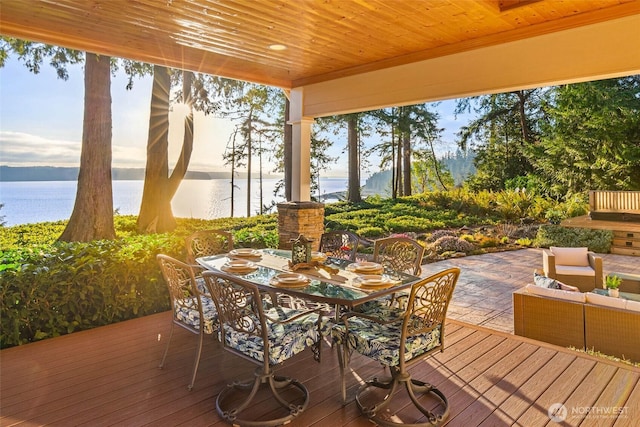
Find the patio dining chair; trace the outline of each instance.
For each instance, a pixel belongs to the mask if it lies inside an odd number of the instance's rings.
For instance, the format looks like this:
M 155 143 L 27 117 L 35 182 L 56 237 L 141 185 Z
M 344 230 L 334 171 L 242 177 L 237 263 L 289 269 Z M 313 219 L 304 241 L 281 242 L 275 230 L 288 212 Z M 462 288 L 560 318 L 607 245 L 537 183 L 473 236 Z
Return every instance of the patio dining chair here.
M 202 230 L 194 233 L 187 237 L 186 241 L 187 257 L 187 262 L 194 264 L 196 263 L 195 258 L 227 253 L 233 249 L 233 238 L 230 232 L 218 230 Z
M 340 231 L 332 231 L 326 232 L 321 235 L 319 250 L 329 256 L 337 258 L 346 259 L 350 261 L 355 262 L 360 239 L 358 235 L 349 231 L 342 230 Z
M 385 273 L 394 276 L 400 273 L 404 273 L 419 276 L 422 270 L 421 265 L 425 249 L 420 243 L 412 239 L 405 237 L 390 237 L 374 240 L 374 252 L 373 261 L 382 264 Z M 380 315 L 387 312 L 387 308 L 395 304 L 402 304 L 406 299 L 408 293 L 404 292 L 395 293 L 380 299 L 373 300 L 362 305 L 358 309 L 358 311 L 371 314 Z
M 402 272 L 418 276 L 421 274 L 421 266 L 425 248 L 417 241 L 407 237 L 390 237 L 375 240 L 374 245 L 374 253 L 373 260 L 383 265 L 385 271 L 396 273 Z
M 171 303 L 172 317 L 170 333 L 159 368 L 163 369 L 176 325 L 199 336 L 192 376 L 188 389 L 192 389 L 194 385 L 201 355 L 204 335 L 207 334 L 211 335 L 217 327 L 218 315 L 214 304 L 209 295 L 202 292 L 197 286 L 194 272 L 191 266 L 166 255 L 158 254 L 157 260 L 168 289 Z
M 356 393 L 356 402 L 361 411 L 374 423 L 384 426 L 395 426 L 405 424 L 413 426 L 437 426 L 446 420 L 449 412 L 449 405 L 446 396 L 434 386 L 414 378 L 407 368 L 410 364 L 418 362 L 434 352 L 444 350 L 445 326 L 446 312 L 460 273 L 460 268 L 451 268 L 419 281 L 412 286 L 408 302 L 405 309 L 395 309 L 394 315 L 388 318 L 381 318 L 358 312 L 345 313 L 341 318 L 343 322 L 332 327 L 332 337 L 337 346 L 340 365 L 342 399 L 346 402 L 345 372 L 354 351 L 379 362 L 390 369 L 391 377 L 386 379 L 373 378 L 365 382 Z M 394 418 L 381 417 L 393 400 L 397 387 L 403 387 L 415 407 L 426 417 L 427 421 L 415 423 L 403 423 L 397 420 L 403 416 L 398 412 Z M 416 393 L 427 393 L 436 400 L 443 409 L 438 414 L 428 409 L 418 401 Z M 376 388 L 386 390 L 384 397 L 371 404 L 365 403 L 372 398 L 366 393 Z
M 223 254 L 227 253 L 233 249 L 233 237 L 231 233 L 219 230 L 200 230 L 188 236 L 185 242 L 187 255 L 187 262 L 192 265 L 196 279 L 196 283 L 201 293 L 206 291 L 204 281 L 201 275 L 204 268 L 197 264 L 196 258 Z
M 305 386 L 295 379 L 274 374 L 273 368 L 309 347 L 313 350 L 315 359 L 319 362 L 322 336 L 331 332 L 326 319 L 319 310 L 305 310 L 281 307 L 264 307 L 258 287 L 233 276 L 213 271 L 204 271 L 203 277 L 216 305 L 220 320 L 219 329 L 223 348 L 231 353 L 258 365 L 253 380 L 243 383 L 236 381 L 226 387 L 217 397 L 216 410 L 221 417 L 234 425 L 249 426 L 274 426 L 288 423 L 304 411 L 309 402 L 309 394 Z M 252 401 L 260 389 L 268 386 L 269 391 L 283 410 L 279 409 L 276 417 L 269 419 L 252 419 Z M 238 393 L 247 395 L 242 402 L 236 403 Z

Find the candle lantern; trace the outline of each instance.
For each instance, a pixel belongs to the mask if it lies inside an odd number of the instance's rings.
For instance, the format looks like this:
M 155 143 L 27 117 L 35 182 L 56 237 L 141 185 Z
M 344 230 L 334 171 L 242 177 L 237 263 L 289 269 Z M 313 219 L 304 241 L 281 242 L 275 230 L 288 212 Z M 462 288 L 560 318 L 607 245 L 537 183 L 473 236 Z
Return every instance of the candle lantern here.
M 292 246 L 292 264 L 295 265 L 302 263 L 310 263 L 312 250 L 311 246 L 313 239 L 308 239 L 300 233 L 299 238 L 291 240 Z

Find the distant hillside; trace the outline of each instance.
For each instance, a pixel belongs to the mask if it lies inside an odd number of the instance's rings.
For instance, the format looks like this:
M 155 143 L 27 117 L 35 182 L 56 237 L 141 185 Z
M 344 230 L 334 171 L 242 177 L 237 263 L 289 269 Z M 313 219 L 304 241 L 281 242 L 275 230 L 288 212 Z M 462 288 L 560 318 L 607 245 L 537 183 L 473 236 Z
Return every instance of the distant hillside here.
M 456 185 L 461 185 L 467 178 L 475 173 L 475 167 L 473 163 L 475 155 L 471 150 L 465 153 L 458 150 L 455 154 L 451 153 L 447 153 L 444 157 L 440 159 L 443 165 L 450 171 Z M 375 173 L 367 179 L 364 188 L 369 192 L 386 196 L 391 196 L 391 188 L 392 172 L 389 170 L 379 172 Z
M 44 167 L 40 166 L 28 167 L 20 167 L 0 166 L 0 181 L 76 181 L 78 176 L 79 168 L 75 167 Z M 112 168 L 112 180 L 144 180 L 144 168 Z M 204 180 L 213 179 L 226 179 L 230 178 L 230 173 L 224 172 L 208 172 L 188 171 L 184 179 Z M 280 176 L 264 175 L 264 179 L 273 178 L 280 178 Z M 246 178 L 246 173 L 240 173 L 239 178 Z

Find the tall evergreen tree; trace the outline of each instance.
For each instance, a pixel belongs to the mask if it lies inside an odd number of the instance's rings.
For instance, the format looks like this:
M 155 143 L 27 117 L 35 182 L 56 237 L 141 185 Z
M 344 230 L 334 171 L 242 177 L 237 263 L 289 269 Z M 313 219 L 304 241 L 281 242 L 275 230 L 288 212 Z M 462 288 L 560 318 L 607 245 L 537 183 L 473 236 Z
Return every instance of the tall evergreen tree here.
M 115 238 L 115 231 L 113 219 L 113 204 L 111 170 L 112 154 L 111 150 L 112 122 L 110 84 L 110 58 L 87 53 L 85 63 L 85 95 L 82 146 L 76 198 L 71 216 L 59 240 L 64 241 L 86 241 Z
M 623 78 L 597 81 L 555 87 L 550 90 L 548 100 L 549 121 L 544 122 L 543 131 L 539 146 L 532 153 L 533 162 L 556 195 L 594 190 L 640 190 L 640 76 L 636 75 Z
M 114 238 L 112 185 L 111 180 L 111 131 L 112 125 L 110 83 L 110 70 L 118 68 L 118 61 L 111 58 L 64 48 L 7 37 L 0 37 L 0 66 L 4 66 L 5 59 L 11 54 L 16 54 L 19 60 L 23 61 L 29 70 L 35 74 L 39 73 L 42 64 L 47 58 L 59 77 L 65 81 L 69 77 L 67 66 L 85 61 L 85 94 L 83 131 L 77 193 L 72 214 L 66 227 L 59 239 L 63 241 L 85 241 Z M 133 75 L 144 75 L 144 66 L 134 62 L 122 60 L 130 80 L 126 88 L 131 88 Z
M 537 139 L 539 120 L 542 114 L 540 99 L 540 89 L 483 96 L 459 100 L 456 112 L 469 111 L 473 108 L 478 117 L 462 128 L 459 134 L 459 145 L 463 150 L 471 145 L 476 153 L 475 164 L 477 171 L 469 183 L 473 189 L 490 189 L 495 190 L 504 189 L 504 181 L 533 172 L 533 168 L 527 154 L 528 149 L 534 144 Z
M 185 117 L 183 143 L 181 153 L 170 175 L 168 153 L 169 113 L 171 82 L 170 70 L 165 67 L 155 65 L 151 103 L 151 107 L 145 176 L 141 206 L 137 224 L 138 229 L 143 232 L 166 232 L 171 231 L 176 227 L 176 222 L 172 212 L 171 201 L 187 171 L 193 147 L 193 113 L 191 95 L 191 90 L 193 79 L 193 72 L 183 72 L 183 103 L 188 106 L 188 113 Z

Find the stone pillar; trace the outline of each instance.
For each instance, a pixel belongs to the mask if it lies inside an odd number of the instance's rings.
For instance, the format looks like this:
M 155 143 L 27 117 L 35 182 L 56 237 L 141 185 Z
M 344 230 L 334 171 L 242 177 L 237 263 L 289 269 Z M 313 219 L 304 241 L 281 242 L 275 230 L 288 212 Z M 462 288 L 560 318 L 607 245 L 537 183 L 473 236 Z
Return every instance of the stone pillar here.
M 310 239 L 314 239 L 312 246 L 313 250 L 318 250 L 320 238 L 324 230 L 324 203 L 306 201 L 304 202 L 286 202 L 277 204 L 278 212 L 278 222 L 279 244 L 279 249 L 291 249 L 290 239 L 295 239 L 301 234 Z

